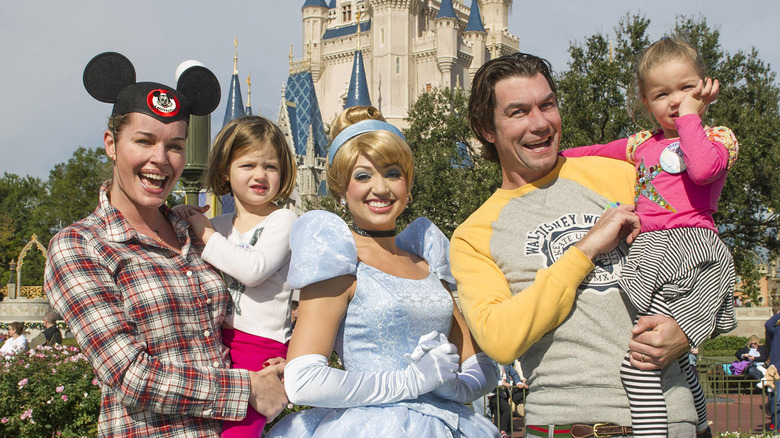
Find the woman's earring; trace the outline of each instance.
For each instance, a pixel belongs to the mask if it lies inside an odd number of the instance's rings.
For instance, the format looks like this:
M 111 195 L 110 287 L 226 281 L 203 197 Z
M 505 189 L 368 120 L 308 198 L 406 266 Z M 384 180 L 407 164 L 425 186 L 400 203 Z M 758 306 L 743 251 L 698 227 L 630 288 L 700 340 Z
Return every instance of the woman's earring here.
M 407 204 L 409 204 L 413 202 L 413 197 L 411 193 L 410 192 L 407 196 Z
M 342 212 L 346 212 L 346 208 L 347 202 L 344 196 L 343 195 L 340 199 L 340 203 L 342 211 Z

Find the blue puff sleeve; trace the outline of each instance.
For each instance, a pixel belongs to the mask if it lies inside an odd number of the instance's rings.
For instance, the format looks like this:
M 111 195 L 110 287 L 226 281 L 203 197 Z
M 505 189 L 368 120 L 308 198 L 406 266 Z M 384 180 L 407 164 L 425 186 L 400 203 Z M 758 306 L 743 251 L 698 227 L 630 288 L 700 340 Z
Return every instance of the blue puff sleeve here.
M 356 274 L 357 262 L 357 251 L 354 239 L 345 222 L 335 214 L 324 211 L 310 211 L 299 217 L 293 225 L 290 238 L 291 259 L 288 277 L 288 282 L 292 289 L 299 289 L 314 283 L 346 274 Z
M 427 218 L 421 217 L 414 221 L 396 237 L 396 243 L 399 248 L 410 253 L 417 255 L 423 258 L 436 273 L 440 280 L 443 280 L 450 284 L 454 284 L 455 280 L 450 271 L 449 254 L 449 241 L 445 235 Z

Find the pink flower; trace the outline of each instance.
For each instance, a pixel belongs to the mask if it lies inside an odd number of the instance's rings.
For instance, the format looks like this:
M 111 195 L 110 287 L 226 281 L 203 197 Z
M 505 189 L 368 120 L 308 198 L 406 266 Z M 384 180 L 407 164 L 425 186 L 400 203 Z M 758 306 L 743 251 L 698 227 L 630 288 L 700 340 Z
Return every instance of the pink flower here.
M 91 383 L 96 386 L 98 385 L 98 382 L 96 378 L 94 379 L 93 379 Z
M 20 389 L 24 387 L 28 382 L 28 380 L 26 377 L 18 382 L 18 385 Z
M 27 418 L 31 418 L 33 410 L 31 409 L 29 409 L 25 411 L 20 417 L 21 420 L 25 420 Z
M 4 418 L 0 419 L 0 422 L 4 424 L 9 422 L 10 420 L 6 417 L 2 417 Z
M 68 396 L 66 395 L 62 395 L 62 397 L 61 397 L 63 401 L 67 401 L 68 400 Z
M 64 386 L 59 386 L 56 388 L 56 392 L 59 393 L 60 393 L 64 390 Z

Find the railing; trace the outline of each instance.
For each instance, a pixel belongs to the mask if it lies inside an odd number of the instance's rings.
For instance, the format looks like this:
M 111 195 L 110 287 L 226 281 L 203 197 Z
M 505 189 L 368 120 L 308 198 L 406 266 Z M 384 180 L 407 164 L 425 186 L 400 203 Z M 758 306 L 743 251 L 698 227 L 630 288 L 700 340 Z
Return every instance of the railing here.
M 730 375 L 725 372 L 723 363 L 702 358 L 699 363 L 698 372 L 699 379 L 707 399 L 708 413 L 708 418 L 712 423 L 711 427 L 714 435 L 727 432 L 738 432 L 742 434 L 766 433 L 770 431 L 770 415 L 772 410 L 777 409 L 771 402 L 771 392 L 767 392 L 767 385 L 759 385 L 760 381 L 746 375 Z

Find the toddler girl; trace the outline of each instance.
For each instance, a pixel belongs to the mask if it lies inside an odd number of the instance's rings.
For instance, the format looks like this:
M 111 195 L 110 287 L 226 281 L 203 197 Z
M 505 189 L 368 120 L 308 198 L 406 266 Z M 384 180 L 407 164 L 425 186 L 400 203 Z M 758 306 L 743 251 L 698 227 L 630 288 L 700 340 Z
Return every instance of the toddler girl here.
M 276 201 L 288 198 L 294 189 L 296 177 L 295 160 L 279 127 L 259 116 L 247 116 L 232 121 L 220 131 L 211 150 L 204 186 L 219 197 L 231 193 L 235 200 L 235 213 L 224 214 L 209 220 L 199 213 L 208 209 L 188 206 L 176 207 L 177 212 L 188 220 L 192 229 L 206 243 L 202 258 L 223 272 L 232 298 L 222 328 L 223 343 L 229 348 L 233 367 L 257 371 L 268 365 L 270 358 L 285 358 L 291 333 L 290 307 L 292 294 L 286 280 L 290 261 L 289 238 L 291 227 L 297 217 L 295 213 L 276 205 Z M 267 419 L 248 406 L 246 418 L 239 422 L 224 422 L 222 437 L 259 437 Z
M 635 190 L 636 212 L 641 220 L 641 233 L 630 248 L 620 283 L 641 316 L 660 313 L 674 317 L 693 347 L 697 347 L 712 334 L 729 332 L 737 325 L 732 299 L 735 276 L 731 253 L 719 238 L 713 218 L 728 171 L 736 160 L 738 145 L 733 132 L 726 127 L 703 128 L 701 118 L 707 107 L 719 95 L 719 82 L 706 77 L 702 60 L 695 48 L 686 42 L 671 38 L 664 38 L 649 47 L 641 56 L 637 65 L 638 97 L 661 128 L 658 132 L 644 131 L 608 144 L 571 149 L 563 152 L 564 157 L 598 155 L 624 160 L 636 166 L 637 176 Z M 633 434 L 638 437 L 665 437 L 667 433 L 667 411 L 661 388 L 660 371 L 642 371 L 630 365 L 630 351 L 623 360 L 621 376 L 631 406 Z M 705 402 L 700 386 L 687 361 L 686 355 L 678 360 L 693 394 L 699 419 L 697 429 L 699 434 L 708 434 Z M 645 361 L 647 355 L 634 352 L 635 359 Z

